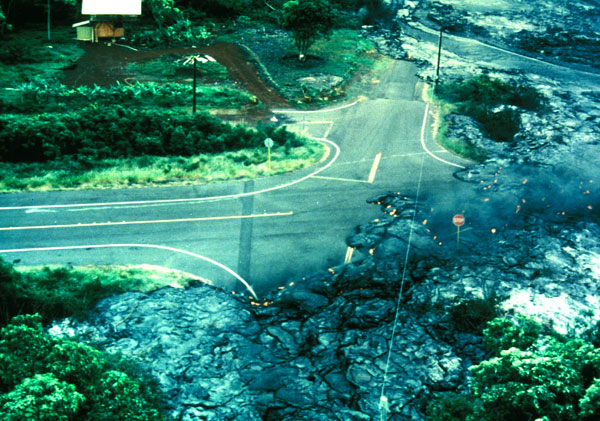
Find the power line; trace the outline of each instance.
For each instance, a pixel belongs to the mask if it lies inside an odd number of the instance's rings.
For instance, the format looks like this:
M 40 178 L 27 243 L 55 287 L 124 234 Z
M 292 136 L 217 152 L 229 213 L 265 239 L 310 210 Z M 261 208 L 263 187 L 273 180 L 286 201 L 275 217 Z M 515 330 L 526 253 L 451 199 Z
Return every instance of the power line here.
M 388 399 L 385 395 L 385 387 L 387 379 L 393 346 L 402 298 L 402 294 L 405 280 L 413 233 L 418 207 L 425 157 L 423 155 L 421 164 L 414 205 L 415 209 L 412 217 L 408 241 L 401 280 L 400 289 L 398 295 L 393 328 L 384 373 L 379 404 L 380 414 L 380 421 L 385 421 L 389 407 Z M 427 113 L 424 118 L 427 119 Z

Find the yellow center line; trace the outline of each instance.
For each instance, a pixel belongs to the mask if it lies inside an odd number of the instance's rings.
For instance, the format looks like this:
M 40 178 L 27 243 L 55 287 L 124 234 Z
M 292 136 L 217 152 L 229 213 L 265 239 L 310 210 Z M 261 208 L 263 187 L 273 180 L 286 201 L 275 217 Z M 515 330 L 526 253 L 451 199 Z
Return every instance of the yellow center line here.
M 354 248 L 350 247 L 348 247 L 347 250 L 345 257 L 344 263 L 347 264 L 351 263 L 353 252 L 354 252 Z
M 14 231 L 23 230 L 46 229 L 71 228 L 90 227 L 115 226 L 124 225 L 152 224 L 190 222 L 194 222 L 220 220 L 227 220 L 240 219 L 289 216 L 293 215 L 292 211 L 286 212 L 245 215 L 220 216 L 212 217 L 190 218 L 156 220 L 128 221 L 115 222 L 85 223 L 70 224 L 56 225 L 32 226 L 6 227 L 0 227 L 0 231 Z
M 368 183 L 373 183 L 375 178 L 378 166 L 381 159 L 382 154 L 380 151 L 376 156 L 373 163 L 368 179 Z

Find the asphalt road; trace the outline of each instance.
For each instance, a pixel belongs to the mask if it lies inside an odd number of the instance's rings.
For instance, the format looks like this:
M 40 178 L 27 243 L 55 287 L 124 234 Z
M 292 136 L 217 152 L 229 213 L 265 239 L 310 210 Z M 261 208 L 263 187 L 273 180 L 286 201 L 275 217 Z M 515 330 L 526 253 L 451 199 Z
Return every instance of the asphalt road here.
M 205 278 L 222 287 L 240 291 L 247 290 L 239 278 L 247 282 L 259 296 L 304 275 L 340 265 L 351 256 L 345 241 L 357 226 L 382 215 L 378 207 L 367 203 L 368 199 L 387 192 L 400 192 L 427 198 L 442 192 L 456 203 L 464 184 L 452 177 L 452 173 L 467 163 L 442 150 L 431 141 L 431 116 L 425 103 L 420 100 L 424 86 L 414 76 L 415 70 L 410 63 L 394 62 L 379 81 L 375 81 L 368 99 L 333 109 L 316 112 L 276 111 L 275 115 L 293 129 L 324 141 L 330 149 L 329 157 L 319 165 L 290 174 L 252 181 L 180 187 L 15 194 L 0 196 L 0 254 L 5 260 L 24 265 L 51 264 L 157 264 L 186 271 Z M 450 215 L 440 214 L 446 224 L 450 230 Z M 350 259 L 361 258 L 355 253 Z

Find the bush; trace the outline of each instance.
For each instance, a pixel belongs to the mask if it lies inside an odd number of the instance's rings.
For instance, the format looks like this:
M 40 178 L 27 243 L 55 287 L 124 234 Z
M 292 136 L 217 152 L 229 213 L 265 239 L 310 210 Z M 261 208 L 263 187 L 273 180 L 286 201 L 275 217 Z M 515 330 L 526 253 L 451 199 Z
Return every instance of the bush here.
M 425 412 L 427 421 L 464 421 L 473 411 L 473 404 L 472 399 L 469 395 L 452 392 L 442 392 L 440 393 L 436 393 L 427 405 Z
M 296 144 L 300 141 L 296 136 L 284 130 L 272 132 L 250 129 L 240 126 L 231 126 L 205 113 L 191 115 L 162 110 L 136 109 L 125 109 L 120 106 L 95 108 L 91 107 L 66 114 L 44 114 L 33 116 L 0 116 L 0 161 L 11 162 L 46 162 L 64 159 L 78 160 L 131 157 L 144 155 L 165 156 L 190 156 L 202 153 L 217 153 L 261 146 L 269 133 L 274 135 L 273 139 L 279 144 L 289 141 Z
M 486 345 L 495 353 L 494 357 L 470 368 L 473 377 L 470 395 L 448 393 L 440 395 L 428 405 L 427 413 L 430 420 L 449 420 L 458 419 L 470 421 L 537 420 L 576 421 L 590 421 L 600 419 L 600 350 L 580 339 L 565 338 L 552 331 L 542 335 L 540 325 L 524 317 L 519 317 L 514 321 L 503 318 L 493 319 L 484 332 Z
M 205 26 L 195 26 L 190 20 L 182 18 L 171 25 L 160 27 L 149 31 L 133 32 L 131 40 L 133 44 L 151 48 L 155 48 L 161 46 L 168 46 L 189 45 L 201 43 L 206 41 L 210 35 Z
M 491 298 L 483 299 L 477 298 L 475 299 L 467 300 L 454 305 L 450 310 L 451 318 L 455 326 L 459 331 L 475 333 L 481 333 L 487 322 L 492 321 L 497 314 L 496 305 L 497 303 L 495 298 Z
M 524 350 L 533 345 L 538 339 L 543 328 L 532 319 L 517 315 L 516 319 L 512 320 L 505 318 L 497 318 L 489 322 L 483 332 L 484 334 L 486 347 L 496 355 L 499 355 L 501 351 L 515 347 L 519 349 Z
M 498 79 L 492 79 L 486 74 L 463 81 L 443 84 L 438 85 L 435 92 L 437 97 L 449 102 L 456 104 L 458 113 L 467 115 L 482 123 L 484 130 L 489 137 L 499 142 L 509 142 L 513 140 L 514 136 L 520 129 L 521 121 L 519 112 L 511 107 L 516 107 L 531 111 L 541 112 L 545 106 L 545 99 L 535 88 L 514 83 L 503 82 Z
M 0 331 L 0 417 L 4 420 L 55 420 L 78 419 L 111 420 L 123 419 L 148 420 L 162 420 L 156 393 L 149 379 L 132 376 L 130 367 L 87 345 L 70 340 L 53 337 L 43 332 L 40 315 L 24 315 L 15 318 Z

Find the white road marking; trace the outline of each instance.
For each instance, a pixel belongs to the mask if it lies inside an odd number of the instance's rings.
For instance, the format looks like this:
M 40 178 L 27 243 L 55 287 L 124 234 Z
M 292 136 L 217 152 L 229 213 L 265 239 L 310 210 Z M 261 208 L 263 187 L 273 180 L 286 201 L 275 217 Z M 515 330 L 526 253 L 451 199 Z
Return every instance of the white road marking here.
M 354 248 L 350 247 L 348 247 L 347 250 L 345 257 L 344 263 L 347 264 L 351 263 L 353 252 L 354 252 Z
M 321 168 L 301 178 L 285 184 L 261 190 L 251 192 L 218 196 L 196 198 L 151 200 L 139 201 L 108 202 L 100 203 L 69 204 L 49 205 L 11 206 L 13 207 L 0 207 L 0 211 L 36 209 L 79 208 L 86 207 L 116 206 L 158 204 L 165 203 L 169 204 L 180 203 L 189 203 L 216 200 L 230 199 L 251 196 L 286 188 L 304 181 L 326 170 L 338 159 L 340 152 L 339 146 L 333 142 L 325 138 L 319 138 L 311 137 L 312 139 L 320 141 L 330 145 L 336 150 L 335 156 L 325 165 Z
M 368 183 L 373 183 L 375 178 L 378 166 L 381 159 L 382 154 L 380 151 L 376 156 L 373 163 L 368 179 Z
M 130 247 L 150 248 L 166 250 L 187 255 L 207 262 L 217 266 L 233 276 L 242 283 L 253 296 L 255 299 L 259 299 L 250 285 L 238 274 L 226 266 L 214 260 L 204 256 L 184 250 L 164 246 L 145 244 L 106 244 L 102 245 L 92 245 L 70 246 L 35 248 L 0 250 L 0 253 L 44 252 L 48 251 L 71 250 L 97 248 L 107 248 Z
M 448 165 L 450 165 L 461 169 L 466 167 L 445 160 L 439 157 L 434 154 L 426 147 L 424 139 L 426 124 L 427 119 L 429 110 L 429 103 L 427 103 L 424 115 L 421 131 L 420 139 L 422 148 L 426 151 L 425 152 L 433 158 Z
M 369 183 L 369 181 L 363 180 L 354 179 L 350 179 L 334 177 L 319 176 L 315 176 L 312 178 L 322 179 L 339 181 L 348 182 L 365 183 Z
M 86 223 L 55 225 L 31 226 L 0 227 L 0 231 L 16 231 L 23 230 L 46 229 L 72 228 L 91 227 L 113 226 L 126 225 L 157 224 L 169 223 L 188 222 L 210 221 L 219 220 L 245 219 L 270 217 L 287 216 L 294 215 L 291 211 L 290 212 L 263 214 L 242 215 L 222 216 L 210 217 L 190 218 L 155 220 L 127 221 L 114 222 Z
M 323 113 L 332 112 L 340 110 L 351 107 L 355 105 L 361 101 L 356 100 L 352 103 L 337 107 L 328 109 L 307 111 L 290 109 L 288 110 L 284 109 L 280 109 L 270 110 L 274 113 L 285 114 L 310 114 Z
M 506 49 L 499 47 L 474 39 L 462 37 L 444 32 L 445 37 L 457 40 L 457 41 L 468 42 L 481 45 L 511 55 L 550 66 L 559 68 L 564 70 L 568 70 L 593 75 L 597 74 L 583 70 L 574 69 L 554 63 L 525 55 Z M 439 30 L 435 30 L 428 27 L 419 22 L 411 25 L 412 26 L 424 32 L 439 36 Z

